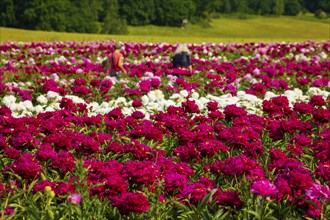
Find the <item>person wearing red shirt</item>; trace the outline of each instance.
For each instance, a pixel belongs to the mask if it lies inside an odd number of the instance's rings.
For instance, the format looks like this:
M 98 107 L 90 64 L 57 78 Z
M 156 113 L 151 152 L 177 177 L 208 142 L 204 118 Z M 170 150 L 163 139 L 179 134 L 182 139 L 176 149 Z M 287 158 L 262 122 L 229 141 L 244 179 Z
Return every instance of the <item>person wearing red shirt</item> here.
M 107 54 L 108 59 L 109 71 L 109 75 L 113 77 L 113 76 L 117 76 L 121 71 L 124 75 L 125 74 L 127 73 L 123 66 L 123 56 L 121 52 L 121 46 L 119 43 L 115 43 L 114 48 L 115 49 L 114 52 L 113 52 L 108 55 Z

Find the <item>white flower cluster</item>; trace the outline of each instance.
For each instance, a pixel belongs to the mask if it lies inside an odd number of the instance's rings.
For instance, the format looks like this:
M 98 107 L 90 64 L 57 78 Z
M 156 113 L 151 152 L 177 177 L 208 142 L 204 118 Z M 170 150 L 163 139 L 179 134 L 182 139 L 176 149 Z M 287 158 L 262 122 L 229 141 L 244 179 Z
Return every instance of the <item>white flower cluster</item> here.
M 86 104 L 89 111 L 89 116 L 94 116 L 98 114 L 106 114 L 116 107 L 121 107 L 124 115 L 131 115 L 136 109 L 142 112 L 146 115 L 146 119 L 149 119 L 151 114 L 161 111 L 166 111 L 169 106 L 181 106 L 182 102 L 189 100 L 194 100 L 201 112 L 201 114 L 208 115 L 207 103 L 213 101 L 217 102 L 220 110 L 222 110 L 228 105 L 235 104 L 246 109 L 250 113 L 260 115 L 262 114 L 262 104 L 263 100 L 251 94 L 247 94 L 243 91 L 239 91 L 235 97 L 230 94 L 225 94 L 220 96 L 216 96 L 209 94 L 204 97 L 195 91 L 190 93 L 184 89 L 178 93 L 174 94 L 167 99 L 165 97 L 161 90 L 156 89 L 141 97 L 141 100 L 143 105 L 137 109 L 132 106 L 133 101 L 129 101 L 124 97 L 120 97 L 116 99 L 100 103 L 95 102 L 87 103 L 80 97 L 72 95 L 67 95 L 63 97 L 57 93 L 50 91 L 45 95 L 39 95 L 36 99 L 36 106 L 29 100 L 17 102 L 17 97 L 12 95 L 4 96 L 1 103 L 11 109 L 13 117 L 33 116 L 41 112 L 53 111 L 60 110 L 60 101 L 64 98 L 70 99 L 75 103 L 81 103 Z M 304 95 L 300 89 L 288 90 L 281 95 L 287 97 L 291 107 L 297 102 L 302 101 L 307 102 L 312 95 L 320 95 L 324 98 L 327 99 L 330 93 L 315 87 L 311 87 Z M 280 96 L 268 91 L 265 95 L 264 101 L 274 97 Z

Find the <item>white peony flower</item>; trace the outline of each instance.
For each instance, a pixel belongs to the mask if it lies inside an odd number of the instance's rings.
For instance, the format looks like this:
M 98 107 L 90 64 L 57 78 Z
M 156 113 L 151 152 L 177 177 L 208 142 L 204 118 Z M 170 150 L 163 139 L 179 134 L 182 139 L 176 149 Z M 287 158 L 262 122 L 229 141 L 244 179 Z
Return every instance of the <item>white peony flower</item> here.
M 127 116 L 128 115 L 130 115 L 135 111 L 134 108 L 130 107 L 123 107 L 122 109 L 122 113 Z
M 89 109 L 89 111 L 96 112 L 100 107 L 100 105 L 96 102 L 92 102 L 88 104 L 87 105 L 87 109 Z
M 326 91 L 322 90 L 319 88 L 315 87 L 311 87 L 307 92 L 308 97 L 309 96 L 318 95 L 324 96 L 322 97 L 326 98 L 328 97 L 330 93 Z
M 150 91 L 147 95 L 148 96 L 149 102 L 155 102 L 157 99 L 156 95 L 155 97 L 155 92 L 154 91 Z
M 115 104 L 114 102 L 115 106 L 126 106 L 127 104 L 126 98 L 124 97 L 119 97 L 115 100 Z
M 47 104 L 48 100 L 44 95 L 40 95 L 37 97 L 37 101 L 41 104 Z
M 22 106 L 23 104 L 27 110 L 33 110 L 34 108 L 32 102 L 30 100 L 26 100 L 22 102 Z
M 108 108 L 110 107 L 110 104 L 107 102 L 102 102 L 99 107 L 99 109 Z
M 181 90 L 180 93 L 181 96 L 185 98 L 189 95 L 188 91 L 186 90 Z
M 44 110 L 44 108 L 40 105 L 36 105 L 38 106 L 35 106 L 33 111 L 37 113 L 37 114 L 43 112 Z
M 144 106 L 148 104 L 149 102 L 149 97 L 147 95 L 143 95 L 141 98 L 142 103 Z
M 48 101 L 54 101 L 56 102 L 61 100 L 63 98 L 57 93 L 52 91 L 48 91 L 46 96 L 47 96 Z
M 81 98 L 77 96 L 73 95 L 66 95 L 65 98 L 71 99 L 73 102 L 74 103 L 76 104 L 81 103 L 86 104 L 86 102 Z
M 198 92 L 194 91 L 191 95 L 191 98 L 196 99 L 198 99 L 200 96 Z
M 12 110 L 17 112 L 21 112 L 26 111 L 26 107 L 22 104 L 22 102 L 19 103 L 11 106 L 13 106 L 13 109 Z
M 275 93 L 268 91 L 265 93 L 264 100 L 269 100 L 274 97 L 278 97 L 277 96 Z
M 2 103 L 7 106 L 9 106 L 14 103 L 16 103 L 16 97 L 12 95 L 6 95 L 8 96 L 4 96 L 2 100 Z
M 45 112 L 51 112 L 55 111 L 54 108 L 50 107 L 49 105 L 47 108 L 46 106 Z

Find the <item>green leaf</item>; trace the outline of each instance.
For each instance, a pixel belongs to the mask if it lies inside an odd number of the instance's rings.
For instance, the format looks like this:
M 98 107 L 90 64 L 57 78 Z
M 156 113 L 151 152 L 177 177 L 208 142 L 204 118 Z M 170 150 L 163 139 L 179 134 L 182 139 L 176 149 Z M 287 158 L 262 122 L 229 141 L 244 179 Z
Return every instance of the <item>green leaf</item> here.
M 249 210 L 247 210 L 245 211 L 257 217 L 257 219 L 260 219 L 259 213 L 255 212 L 257 211 Z
M 32 219 L 37 220 L 42 218 L 40 217 L 38 211 L 28 207 L 27 209 L 26 207 L 26 211 L 27 215 L 28 216 Z
M 210 193 L 205 196 L 198 205 L 199 210 L 200 209 L 203 209 L 207 206 L 208 202 L 212 200 L 212 196 L 214 195 L 217 190 L 218 189 L 213 189 Z

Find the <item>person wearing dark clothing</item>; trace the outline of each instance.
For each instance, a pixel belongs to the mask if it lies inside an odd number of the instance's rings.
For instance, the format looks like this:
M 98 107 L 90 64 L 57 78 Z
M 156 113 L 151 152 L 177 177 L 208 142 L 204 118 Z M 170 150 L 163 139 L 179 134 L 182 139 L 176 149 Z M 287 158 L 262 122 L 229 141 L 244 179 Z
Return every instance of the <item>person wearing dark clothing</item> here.
M 186 44 L 180 44 L 177 48 L 174 53 L 174 55 L 172 58 L 172 63 L 174 68 L 187 69 L 191 72 L 192 72 L 192 68 L 191 61 L 190 52 Z

